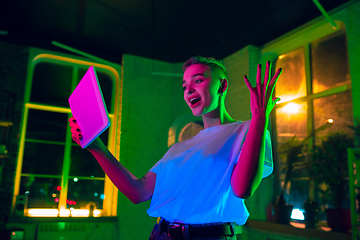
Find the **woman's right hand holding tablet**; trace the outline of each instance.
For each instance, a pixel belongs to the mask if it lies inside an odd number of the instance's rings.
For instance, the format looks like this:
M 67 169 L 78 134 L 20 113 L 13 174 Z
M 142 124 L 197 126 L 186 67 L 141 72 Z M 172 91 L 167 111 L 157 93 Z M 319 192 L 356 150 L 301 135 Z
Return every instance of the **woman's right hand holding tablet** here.
M 81 146 L 80 141 L 83 137 L 81 130 L 77 122 L 75 117 L 71 117 L 68 121 L 69 121 L 69 125 L 71 128 L 72 137 L 73 141 L 77 143 L 80 147 Z M 88 150 L 99 147 L 102 143 L 103 146 L 103 144 L 100 138 L 98 136 L 97 138 L 93 140 L 93 142 L 88 145 L 87 148 Z
M 101 166 L 107 175 L 119 190 L 134 203 L 138 203 L 146 201 L 150 199 L 153 193 L 155 185 L 156 178 L 156 174 L 149 171 L 143 178 L 139 179 L 136 177 L 121 164 L 119 162 L 108 149 L 106 145 L 102 141 L 98 136 L 93 142 L 88 145 L 87 150 L 94 156 Z M 71 128 L 72 138 L 79 146 L 82 138 L 83 137 L 79 126 L 75 118 L 71 117 L 68 121 Z
M 70 122 L 69 126 L 71 127 L 72 138 L 74 142 L 75 141 L 80 147 L 81 143 L 80 145 L 80 139 L 81 141 L 83 137 L 80 129 L 79 125 L 78 125 L 76 120 L 75 117 L 70 117 L 68 121 Z

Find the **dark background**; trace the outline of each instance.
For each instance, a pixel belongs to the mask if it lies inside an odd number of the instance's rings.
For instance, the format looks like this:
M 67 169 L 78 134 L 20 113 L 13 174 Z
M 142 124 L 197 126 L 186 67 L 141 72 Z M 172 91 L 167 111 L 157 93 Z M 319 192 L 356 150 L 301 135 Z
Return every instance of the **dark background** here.
M 56 41 L 120 64 L 122 53 L 130 54 L 170 62 L 182 62 L 194 55 L 210 56 L 221 59 L 250 44 L 260 46 L 322 15 L 312 0 L 206 0 L 193 1 L 181 0 L 38 0 L 32 1 L 18 0 L 6 1 L 2 0 L 0 7 L 0 36 L 0 41 L 58 50 L 60 49 L 51 45 L 51 41 Z M 345 3 L 354 1 L 340 0 L 318 0 L 327 12 Z

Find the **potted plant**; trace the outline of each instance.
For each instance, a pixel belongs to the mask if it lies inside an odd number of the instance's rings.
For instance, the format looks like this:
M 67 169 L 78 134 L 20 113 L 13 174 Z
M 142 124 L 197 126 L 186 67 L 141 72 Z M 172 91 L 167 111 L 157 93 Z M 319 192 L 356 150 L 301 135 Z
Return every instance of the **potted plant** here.
M 313 180 L 313 174 L 311 174 L 311 156 L 308 152 L 308 144 L 314 135 L 314 134 L 324 130 L 332 126 L 331 122 L 327 122 L 315 130 L 305 138 L 300 141 L 296 136 L 292 137 L 287 141 L 281 144 L 278 150 L 279 154 L 286 154 L 286 157 L 284 159 L 285 167 L 281 170 L 285 171 L 285 176 L 284 183 L 282 187 L 281 192 L 273 206 L 275 214 L 275 218 L 276 222 L 281 223 L 288 224 L 290 220 L 291 213 L 293 208 L 293 205 L 286 204 L 284 196 L 286 189 L 294 177 L 294 169 L 299 168 L 303 169 L 308 176 L 308 183 L 311 183 Z M 309 199 L 309 193 L 307 199 L 304 204 L 305 214 L 305 222 L 307 228 L 314 228 L 318 220 L 318 214 L 319 210 L 318 203 L 312 199 Z M 301 189 L 303 193 L 309 184 L 302 184 Z
M 313 154 L 312 173 L 319 188 L 320 197 L 322 204 L 329 206 L 326 210 L 327 220 L 328 225 L 332 228 L 333 231 L 339 231 L 346 232 L 351 229 L 350 213 L 350 209 L 343 209 L 343 203 L 348 192 L 348 172 L 347 149 L 353 147 L 354 139 L 348 135 L 350 134 L 339 132 L 328 134 L 321 144 L 321 145 L 314 148 Z
M 305 212 L 304 211 L 305 223 L 305 227 L 308 228 L 315 228 L 316 225 L 319 220 L 319 215 L 320 207 L 317 201 L 314 201 L 308 198 L 304 203 L 304 207 L 303 205 Z
M 287 204 L 284 196 L 289 183 L 292 181 L 293 171 L 295 163 L 299 161 L 299 158 L 302 158 L 301 150 L 303 146 L 297 138 L 296 135 L 280 145 L 278 150 L 279 154 L 285 154 L 283 164 L 284 166 L 282 170 L 285 174 L 284 182 L 282 186 L 281 191 L 276 200 L 275 204 L 273 204 L 274 213 L 275 217 L 275 222 L 283 224 L 288 224 L 290 221 L 291 213 L 293 209 L 293 205 Z

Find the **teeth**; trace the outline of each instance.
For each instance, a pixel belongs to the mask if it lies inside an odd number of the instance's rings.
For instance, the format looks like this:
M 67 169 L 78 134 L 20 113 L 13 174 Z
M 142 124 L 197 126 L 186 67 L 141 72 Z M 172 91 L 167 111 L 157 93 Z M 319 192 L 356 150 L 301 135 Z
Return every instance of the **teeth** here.
M 192 98 L 191 100 L 190 98 L 190 103 L 194 103 L 192 102 L 196 100 L 201 98 Z

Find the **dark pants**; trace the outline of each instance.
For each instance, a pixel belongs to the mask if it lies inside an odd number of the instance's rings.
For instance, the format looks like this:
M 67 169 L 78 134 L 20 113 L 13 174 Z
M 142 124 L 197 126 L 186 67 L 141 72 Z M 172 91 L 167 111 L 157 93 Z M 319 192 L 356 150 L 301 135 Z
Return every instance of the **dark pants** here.
M 192 238 L 192 239 L 184 237 L 184 238 L 176 238 L 169 237 L 167 233 L 160 230 L 160 228 L 159 224 L 155 224 L 155 225 L 151 233 L 149 240 L 209 240 L 225 240 L 223 239 L 230 240 L 237 240 L 236 235 L 232 236 L 234 237 L 226 236 L 218 236 L 211 238 Z

